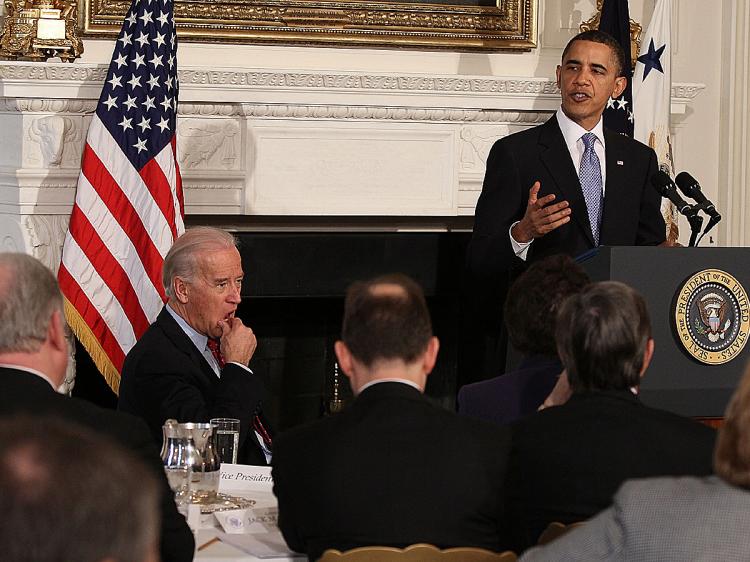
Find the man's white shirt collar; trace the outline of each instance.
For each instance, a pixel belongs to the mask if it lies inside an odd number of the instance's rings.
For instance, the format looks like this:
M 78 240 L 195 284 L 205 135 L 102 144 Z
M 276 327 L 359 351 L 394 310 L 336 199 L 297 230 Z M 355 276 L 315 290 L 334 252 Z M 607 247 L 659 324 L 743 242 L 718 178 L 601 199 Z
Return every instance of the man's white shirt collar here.
M 221 370 L 218 363 L 211 353 L 207 348 L 208 337 L 198 332 L 193 328 L 178 314 L 167 304 L 166 307 L 168 311 L 204 358 L 217 376 L 221 377 Z
M 193 328 L 178 314 L 167 304 L 166 309 L 175 320 L 183 331 L 188 337 L 203 356 L 209 364 L 217 376 L 221 377 L 221 370 L 216 360 L 207 347 L 208 337 L 198 332 Z M 246 365 L 234 362 L 230 363 L 237 365 L 252 374 L 252 370 Z
M 178 314 L 173 310 L 169 304 L 167 304 L 166 309 L 175 320 L 184 332 L 202 354 L 207 346 L 208 337 L 198 332 L 193 328 Z
M 375 385 L 382 383 L 391 382 L 395 382 L 405 384 L 414 388 L 421 393 L 423 390 L 418 384 L 410 380 L 399 378 L 383 378 L 370 381 L 360 387 L 357 394 L 361 393 L 366 389 Z
M 605 145 L 603 130 L 603 117 L 601 117 L 593 129 L 589 131 L 582 127 L 577 123 L 571 120 L 563 111 L 561 106 L 556 113 L 556 117 L 567 146 L 572 155 L 574 152 L 574 147 L 584 134 L 592 131 L 598 140 L 604 147 Z

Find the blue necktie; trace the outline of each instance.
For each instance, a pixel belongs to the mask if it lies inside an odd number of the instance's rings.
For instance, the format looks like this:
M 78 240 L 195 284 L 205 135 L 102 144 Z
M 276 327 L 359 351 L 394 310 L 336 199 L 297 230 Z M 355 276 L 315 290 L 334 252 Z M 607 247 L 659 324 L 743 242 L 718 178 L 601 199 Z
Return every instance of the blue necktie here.
M 599 246 L 600 226 L 603 205 L 602 186 L 602 179 L 600 161 L 594 149 L 596 137 L 594 133 L 588 132 L 581 137 L 585 148 L 581 159 L 579 171 L 579 178 L 587 208 L 590 223 L 595 245 Z

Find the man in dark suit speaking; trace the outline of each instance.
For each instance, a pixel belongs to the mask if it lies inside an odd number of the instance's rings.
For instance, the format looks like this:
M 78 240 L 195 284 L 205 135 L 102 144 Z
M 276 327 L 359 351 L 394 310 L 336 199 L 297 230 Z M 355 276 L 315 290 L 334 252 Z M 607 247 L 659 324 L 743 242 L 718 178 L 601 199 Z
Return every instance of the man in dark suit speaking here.
M 438 341 L 432 334 L 430 319 L 422 291 L 413 281 L 403 276 L 388 276 L 353 285 L 347 293 L 341 339 L 334 345 L 339 364 L 349 378 L 357 399 L 342 413 L 284 433 L 276 439 L 273 466 L 274 491 L 279 502 L 279 526 L 289 546 L 315 560 L 328 548 L 343 550 L 366 545 L 404 546 L 425 541 L 440 547 L 474 546 L 497 550 L 505 547 L 503 523 L 503 485 L 509 441 L 508 430 L 458 416 L 431 403 L 422 393 L 438 352 Z
M 59 394 L 55 391 L 64 381 L 69 353 L 64 332 L 63 300 L 55 278 L 51 271 L 33 257 L 16 253 L 0 253 L 0 417 L 5 418 L 16 414 L 37 415 L 61 418 L 94 430 L 136 454 L 152 472 L 160 485 L 161 510 L 161 559 L 166 562 L 179 562 L 193 560 L 194 540 L 183 516 L 178 513 L 157 451 L 144 424 L 137 418 L 97 407 L 87 402 Z M 69 505 L 71 517 L 79 506 Z M 80 536 L 74 540 L 86 541 L 88 537 Z M 44 541 L 45 537 L 41 535 L 36 539 Z
M 256 336 L 235 314 L 241 300 L 240 291 L 244 274 L 235 238 L 225 231 L 208 227 L 194 227 L 177 239 L 164 260 L 162 279 L 169 300 L 154 322 L 127 355 L 123 368 L 118 408 L 141 417 L 146 421 L 156 442 L 161 444 L 163 423 L 170 418 L 183 422 L 207 422 L 213 418 L 234 418 L 240 420 L 239 463 L 265 465 L 271 459 L 271 437 L 261 409 L 265 391 L 262 381 L 247 367 L 256 347 Z
M 602 114 L 607 104 L 622 93 L 627 83 L 624 55 L 618 42 L 606 33 L 594 30 L 580 33 L 567 44 L 556 72 L 557 84 L 561 93 L 561 108 L 545 124 L 499 139 L 489 154 L 483 189 L 476 208 L 474 232 L 469 251 L 469 267 L 481 280 L 501 280 L 514 265 L 550 254 L 566 253 L 574 257 L 598 245 L 657 245 L 665 241 L 665 224 L 660 212 L 660 197 L 649 180 L 657 170 L 657 159 L 654 151 L 637 141 L 603 128 Z

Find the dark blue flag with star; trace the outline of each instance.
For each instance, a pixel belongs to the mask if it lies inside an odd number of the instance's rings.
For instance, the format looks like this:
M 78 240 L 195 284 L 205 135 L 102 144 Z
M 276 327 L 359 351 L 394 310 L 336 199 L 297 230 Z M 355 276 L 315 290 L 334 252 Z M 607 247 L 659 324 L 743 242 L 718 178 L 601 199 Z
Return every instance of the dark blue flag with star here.
M 603 0 L 599 29 L 612 35 L 621 45 L 625 53 L 625 65 L 624 74 L 627 79 L 627 87 L 618 99 L 610 99 L 603 115 L 605 127 L 632 137 L 634 129 L 634 119 L 631 84 L 632 76 L 632 70 L 630 38 L 630 24 L 628 0 Z

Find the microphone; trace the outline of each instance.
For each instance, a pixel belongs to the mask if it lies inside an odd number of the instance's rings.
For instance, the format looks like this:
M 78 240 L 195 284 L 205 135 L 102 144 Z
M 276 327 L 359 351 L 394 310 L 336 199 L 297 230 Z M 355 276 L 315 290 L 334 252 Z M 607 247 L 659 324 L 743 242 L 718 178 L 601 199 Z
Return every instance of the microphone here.
M 668 174 L 660 170 L 651 176 L 651 183 L 662 196 L 668 198 L 675 206 L 680 213 L 689 218 L 696 215 L 698 211 L 697 207 L 689 205 L 679 194 L 674 183 Z
M 702 191 L 698 181 L 688 173 L 683 171 L 676 176 L 675 180 L 681 192 L 685 195 L 695 200 L 703 211 L 710 216 L 712 221 L 717 222 L 721 221 L 721 216 L 716 209 L 713 203 L 708 200 Z

